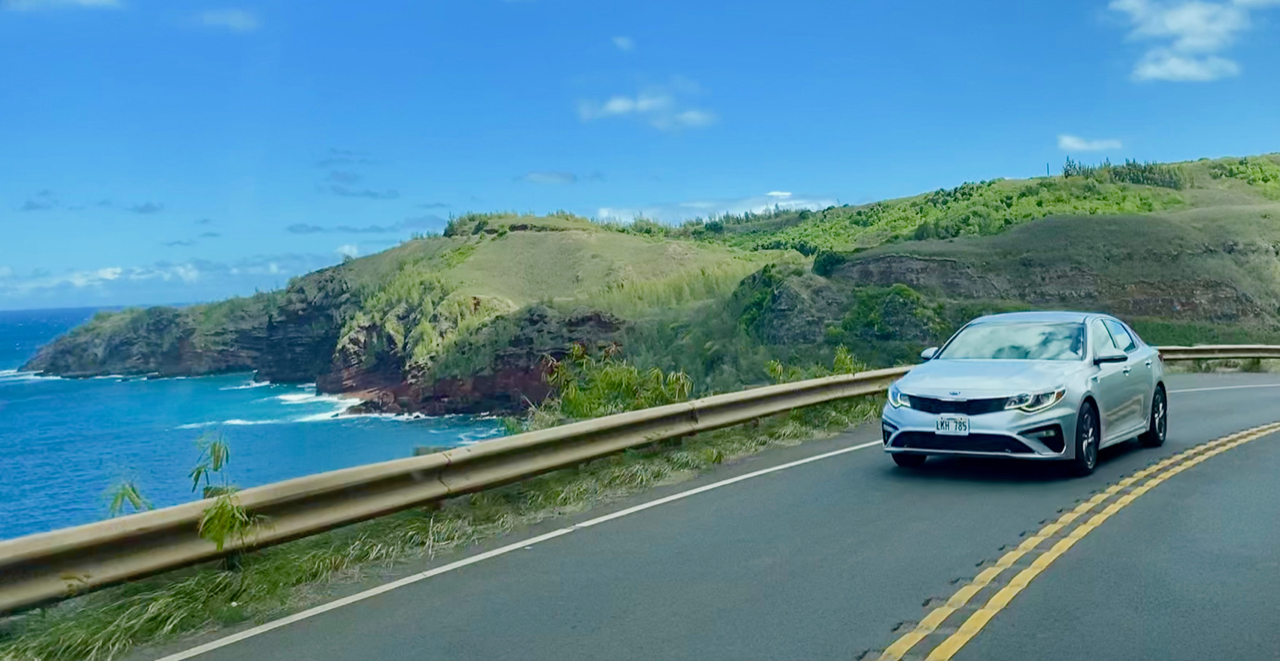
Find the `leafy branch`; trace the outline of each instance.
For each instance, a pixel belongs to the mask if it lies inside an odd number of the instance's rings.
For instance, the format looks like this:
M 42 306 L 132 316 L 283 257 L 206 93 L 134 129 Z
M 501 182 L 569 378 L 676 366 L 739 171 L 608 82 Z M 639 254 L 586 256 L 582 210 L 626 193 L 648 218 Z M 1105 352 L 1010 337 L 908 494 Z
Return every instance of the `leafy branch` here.
M 109 515 L 113 518 L 125 513 L 126 507 L 136 513 L 152 509 L 152 503 L 142 495 L 136 484 L 133 480 L 123 480 L 109 490 L 107 494 L 109 501 L 108 507 Z

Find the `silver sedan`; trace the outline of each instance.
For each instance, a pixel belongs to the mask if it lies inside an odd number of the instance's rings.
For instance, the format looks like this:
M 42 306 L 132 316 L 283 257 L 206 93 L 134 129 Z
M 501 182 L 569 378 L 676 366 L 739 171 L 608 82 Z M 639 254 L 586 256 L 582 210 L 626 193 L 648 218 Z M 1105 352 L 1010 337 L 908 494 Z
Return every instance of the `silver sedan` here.
M 1108 315 L 1066 312 L 1025 312 L 985 316 L 962 327 L 943 347 L 926 349 L 920 356 L 926 361 L 891 386 L 882 415 L 883 445 L 900 467 L 918 468 L 929 455 L 956 455 L 1066 461 L 1078 475 L 1091 473 L 1097 464 L 1099 449 L 1136 438 L 1151 448 L 1164 443 L 1167 430 L 1167 395 L 1164 384 L 1164 367 L 1157 350 L 1143 342 L 1129 326 Z

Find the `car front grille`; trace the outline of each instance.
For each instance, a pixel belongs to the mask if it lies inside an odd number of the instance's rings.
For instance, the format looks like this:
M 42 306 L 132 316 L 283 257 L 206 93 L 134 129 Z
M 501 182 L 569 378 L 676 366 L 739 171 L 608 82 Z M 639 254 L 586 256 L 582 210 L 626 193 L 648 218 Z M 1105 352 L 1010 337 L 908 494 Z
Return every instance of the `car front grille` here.
M 1005 410 L 1006 398 L 959 400 L 953 401 L 910 395 L 908 397 L 911 408 L 922 412 L 934 414 L 947 413 L 955 414 L 978 415 L 997 412 Z
M 1020 454 L 1028 454 L 1032 452 L 1026 445 L 1010 437 L 993 434 L 972 434 L 965 436 L 940 435 L 930 432 L 902 432 L 895 437 L 891 445 L 896 448 L 927 450 L 942 450 Z

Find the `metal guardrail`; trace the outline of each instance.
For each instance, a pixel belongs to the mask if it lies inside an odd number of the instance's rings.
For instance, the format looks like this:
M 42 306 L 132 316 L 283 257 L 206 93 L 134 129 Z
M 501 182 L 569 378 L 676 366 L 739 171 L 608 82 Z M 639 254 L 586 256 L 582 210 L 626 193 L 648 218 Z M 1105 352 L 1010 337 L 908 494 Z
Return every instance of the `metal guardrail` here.
M 56 531 L 0 542 L 0 614 L 35 606 L 114 584 L 252 549 L 272 545 L 455 496 L 488 489 L 639 446 L 742 423 L 798 408 L 881 392 L 911 368 L 901 367 L 757 388 L 676 404 L 624 413 L 513 436 L 431 454 L 329 472 L 247 489 L 238 494 L 241 505 L 251 514 L 266 516 L 269 523 L 244 542 L 231 541 L 219 552 L 214 543 L 198 536 L 198 524 L 210 501 L 199 501 Z M 1169 361 L 1264 358 L 1280 358 L 1279 346 L 1210 346 L 1206 347 L 1160 347 L 1162 358 Z
M 619 414 L 484 442 L 443 452 L 329 472 L 243 490 L 238 495 L 241 505 L 251 514 L 267 516 L 268 525 L 260 527 L 246 543 L 228 542 L 222 551 L 198 534 L 198 524 L 210 501 L 200 501 L 0 542 L 0 613 L 43 604 L 116 583 L 214 559 L 243 550 L 272 545 L 447 498 L 491 488 L 642 445 L 742 423 L 797 408 L 881 392 L 911 368 L 903 367 L 763 387 L 681 403 Z
M 1162 360 L 1169 361 L 1213 360 L 1236 359 L 1280 359 L 1280 346 L 1256 345 L 1209 345 L 1207 346 L 1183 347 L 1174 346 L 1158 347 Z

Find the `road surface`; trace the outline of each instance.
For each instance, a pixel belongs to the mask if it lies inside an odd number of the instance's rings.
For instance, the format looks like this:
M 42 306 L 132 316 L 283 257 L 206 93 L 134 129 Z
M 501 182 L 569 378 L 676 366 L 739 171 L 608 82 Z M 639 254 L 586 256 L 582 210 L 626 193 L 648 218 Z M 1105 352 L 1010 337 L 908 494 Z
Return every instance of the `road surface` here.
M 1072 479 L 1050 465 L 932 458 L 920 471 L 899 470 L 876 446 L 855 449 L 878 439 L 874 424 L 833 439 L 762 454 L 698 479 L 642 495 L 636 500 L 518 535 L 553 534 L 448 571 L 228 643 L 190 657 L 190 651 L 169 657 L 215 661 L 586 660 L 873 660 L 951 599 L 964 586 L 1026 540 L 1126 476 L 1209 441 L 1280 420 L 1280 377 L 1265 374 L 1171 375 L 1170 439 L 1158 450 L 1130 444 L 1104 451 L 1094 476 Z M 1280 655 L 1280 610 L 1270 603 L 1280 583 L 1280 435 L 1257 434 L 1248 444 L 1208 446 L 1222 451 L 1172 475 L 1128 502 L 1058 555 L 963 645 L 938 658 L 993 661 L 1092 659 L 1272 659 Z M 953 636 L 970 617 L 1052 545 L 1142 483 L 1113 492 L 1001 575 L 906 651 L 903 659 L 923 659 Z M 598 517 L 667 496 L 673 500 L 596 523 Z M 772 468 L 778 469 L 728 484 L 722 481 Z M 1171 463 L 1143 478 L 1157 477 L 1181 464 Z M 465 556 L 457 554 L 434 563 L 442 567 Z

